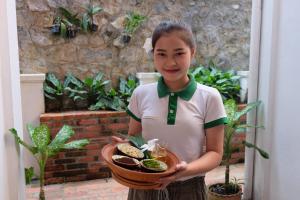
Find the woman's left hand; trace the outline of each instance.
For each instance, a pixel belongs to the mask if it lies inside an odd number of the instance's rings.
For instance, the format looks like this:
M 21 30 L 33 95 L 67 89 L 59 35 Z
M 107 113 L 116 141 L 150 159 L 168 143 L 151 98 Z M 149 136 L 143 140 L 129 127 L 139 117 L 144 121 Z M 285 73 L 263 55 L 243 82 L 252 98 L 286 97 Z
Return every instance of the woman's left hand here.
M 172 182 L 176 181 L 177 179 L 181 178 L 184 172 L 187 168 L 187 163 L 184 161 L 180 161 L 182 162 L 176 165 L 175 173 L 172 174 L 172 175 L 164 177 L 159 179 L 159 183 L 161 183 L 161 187 L 157 189 L 163 189 L 169 184 Z

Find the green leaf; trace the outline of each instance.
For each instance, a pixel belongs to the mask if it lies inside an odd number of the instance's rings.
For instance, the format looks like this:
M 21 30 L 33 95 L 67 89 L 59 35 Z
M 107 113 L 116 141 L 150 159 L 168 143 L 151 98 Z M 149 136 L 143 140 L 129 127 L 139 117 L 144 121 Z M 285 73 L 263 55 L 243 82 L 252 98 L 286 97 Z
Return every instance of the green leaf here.
M 60 34 L 62 37 L 66 37 L 67 35 L 67 30 L 66 26 L 62 21 L 60 24 Z
M 224 105 L 228 120 L 229 120 L 229 124 L 230 123 L 235 121 L 235 114 L 237 110 L 237 106 L 235 101 L 232 99 L 228 99 L 230 100 L 225 101 Z
M 93 15 L 98 13 L 102 11 L 103 9 L 101 7 L 97 6 L 94 7 L 93 5 L 92 12 Z
M 74 135 L 74 131 L 73 130 L 70 126 L 66 125 L 64 125 L 57 134 L 56 136 L 48 146 L 49 156 L 52 156 L 59 152 L 63 147 L 68 140 Z
M 30 138 L 32 141 L 35 146 L 35 144 L 33 140 L 34 128 L 31 124 L 27 124 L 27 130 L 29 134 Z
M 52 100 L 56 100 L 56 98 L 51 96 L 46 93 L 44 93 L 45 97 Z
M 50 141 L 50 131 L 47 125 L 43 124 L 39 126 L 34 128 L 34 130 L 32 134 L 32 139 L 34 143 L 39 150 L 44 151 L 49 143 Z
M 85 139 L 81 139 L 83 140 L 79 140 L 73 141 L 68 143 L 63 146 L 63 149 L 77 149 L 82 148 L 88 144 L 89 144 L 89 140 Z
M 28 168 L 25 168 L 25 179 L 26 185 L 31 183 L 32 178 L 34 175 L 34 168 L 32 167 Z
M 51 87 L 47 85 L 48 84 L 44 82 L 43 87 L 45 92 L 48 92 L 46 93 L 54 95 L 58 92 L 56 90 Z
M 85 13 L 84 15 L 83 13 L 82 20 L 82 27 L 85 32 L 89 31 L 88 30 L 88 25 L 90 21 L 89 16 Z
M 236 128 L 236 132 L 246 132 L 247 130 L 247 128 L 264 128 L 264 126 L 258 126 L 246 124 L 240 124 L 242 125 L 237 125 Z
M 255 145 L 250 143 L 246 141 L 241 142 L 247 147 L 249 148 L 253 148 L 258 151 L 263 158 L 268 159 L 269 159 L 269 154 Z
M 37 148 L 28 144 L 21 139 L 18 135 L 16 129 L 12 128 L 8 130 L 14 135 L 14 136 L 17 142 L 22 145 L 29 151 L 34 155 L 35 154 L 38 152 Z
M 140 133 L 139 135 L 129 136 L 128 139 L 135 147 L 140 148 L 141 148 L 142 145 L 146 143 L 146 142 Z
M 247 105 L 244 109 L 239 112 L 236 112 L 235 117 L 234 115 L 234 120 L 239 120 L 241 116 L 242 116 L 254 109 L 259 105 L 261 104 L 261 101 L 255 101 L 257 102 L 253 102 L 248 104 Z

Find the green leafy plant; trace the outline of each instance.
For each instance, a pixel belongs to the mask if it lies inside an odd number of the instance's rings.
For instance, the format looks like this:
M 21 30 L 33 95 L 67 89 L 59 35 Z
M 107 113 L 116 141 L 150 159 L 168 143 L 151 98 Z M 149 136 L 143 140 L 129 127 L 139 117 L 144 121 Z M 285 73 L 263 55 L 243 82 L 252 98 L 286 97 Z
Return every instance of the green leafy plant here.
M 46 75 L 46 79 L 44 83 L 44 93 L 46 98 L 54 100 L 57 99 L 63 95 L 63 89 L 64 91 L 63 85 L 60 81 L 55 75 L 54 73 L 47 73 Z
M 73 98 L 74 102 L 81 101 L 87 101 L 87 105 L 91 105 L 96 104 L 99 100 L 99 98 L 106 95 L 110 81 L 108 80 L 103 80 L 104 76 L 104 74 L 100 72 L 94 78 L 90 77 L 85 78 L 83 82 L 78 78 L 69 73 L 66 78 L 65 83 L 65 89 L 68 93 L 69 97 Z
M 79 30 L 80 30 L 80 25 L 82 24 L 81 20 L 77 17 L 78 15 L 78 13 L 74 14 L 66 8 L 60 7 L 58 9 L 60 13 L 60 16 L 56 16 L 53 21 L 53 23 L 51 27 L 51 32 L 56 35 L 60 35 L 63 37 L 70 38 L 74 38 Z
M 62 103 L 64 91 L 64 87 L 60 80 L 56 77 L 54 73 L 47 73 L 46 75 L 46 79 L 43 85 L 44 94 L 47 106 L 46 107 L 46 111 L 50 111 L 60 109 L 58 108 L 62 108 Z
M 130 12 L 130 13 L 126 15 L 124 23 L 124 28 L 123 41 L 124 43 L 128 43 L 130 40 L 133 34 L 141 25 L 147 18 L 147 17 L 136 12 Z
M 119 80 L 119 95 L 122 100 L 128 105 L 130 98 L 134 90 L 138 85 L 138 80 L 135 76 L 131 75 L 129 75 L 127 79 L 121 78 Z
M 123 111 L 126 106 L 126 105 L 123 101 L 118 95 L 118 93 L 114 90 L 116 89 L 111 88 L 109 91 L 109 92 L 104 95 L 99 95 L 97 99 L 99 101 L 95 104 L 90 106 L 89 109 L 90 110 L 96 110 L 103 109 L 101 110 L 109 109 L 119 111 Z
M 226 168 L 225 173 L 225 184 L 217 184 L 217 186 L 211 189 L 214 192 L 224 194 L 232 194 L 236 193 L 239 188 L 238 183 L 234 184 L 234 182 L 229 182 L 230 172 L 230 160 L 233 152 L 235 152 L 237 147 L 233 143 L 234 134 L 238 134 L 243 131 L 246 131 L 247 128 L 260 128 L 263 126 L 259 126 L 247 124 L 241 124 L 240 118 L 244 115 L 251 111 L 261 104 L 261 101 L 259 101 L 247 104 L 246 107 L 239 111 L 236 102 L 232 99 L 225 101 L 224 105 L 227 114 L 228 122 L 225 127 L 224 141 L 223 162 Z M 241 145 L 245 145 L 246 147 L 253 148 L 258 151 L 263 158 L 268 159 L 269 157 L 268 153 L 258 147 L 254 144 L 252 144 L 246 141 L 242 141 Z
M 40 172 L 39 181 L 40 179 L 40 189 L 39 200 L 45 200 L 44 187 L 44 175 L 46 163 L 48 158 L 55 156 L 59 152 L 64 149 L 75 149 L 82 148 L 90 142 L 86 139 L 78 140 L 66 143 L 74 134 L 74 132 L 70 126 L 65 125 L 60 129 L 55 138 L 51 142 L 50 137 L 50 130 L 47 125 L 43 124 L 36 127 L 30 125 L 26 126 L 32 141 L 32 145 L 28 144 L 21 139 L 18 135 L 17 130 L 13 128 L 10 129 L 10 131 L 13 135 L 18 143 L 26 148 L 30 152 L 31 152 L 34 157 L 39 164 Z
M 217 69 L 214 63 L 211 61 L 207 67 L 200 65 L 195 68 L 191 69 L 191 73 L 194 77 L 196 81 L 202 84 L 216 88 L 220 93 L 223 99 L 223 100 L 232 99 L 239 101 L 240 84 L 239 82 L 240 76 L 237 76 L 234 70 L 224 71 Z
M 89 31 L 87 30 L 93 31 L 97 31 L 98 27 L 95 23 L 94 25 L 94 15 L 101 12 L 103 10 L 102 8 L 98 6 L 94 6 L 91 1 L 91 3 L 86 7 L 85 6 L 86 13 L 83 14 L 82 19 L 82 27 L 85 32 Z
M 34 168 L 32 167 L 28 168 L 25 168 L 25 179 L 26 185 L 31 183 L 31 181 L 34 175 Z

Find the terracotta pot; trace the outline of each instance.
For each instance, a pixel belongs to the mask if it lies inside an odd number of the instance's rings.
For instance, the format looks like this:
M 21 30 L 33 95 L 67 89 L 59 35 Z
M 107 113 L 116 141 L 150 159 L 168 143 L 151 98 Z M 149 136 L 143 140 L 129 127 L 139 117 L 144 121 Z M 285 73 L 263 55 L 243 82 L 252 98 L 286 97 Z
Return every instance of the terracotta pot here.
M 238 193 L 229 195 L 223 195 L 215 193 L 211 191 L 211 188 L 218 184 L 221 184 L 219 183 L 211 185 L 210 185 L 208 189 L 208 200 L 241 200 L 242 198 L 242 189 L 240 186 L 239 189 Z
M 117 151 L 116 145 L 108 144 L 102 148 L 102 149 L 101 153 L 104 160 L 106 162 L 108 166 L 111 170 L 116 180 L 120 183 L 126 186 L 133 188 L 140 189 L 144 188 L 145 189 L 154 189 L 160 186 L 157 182 L 159 178 L 170 175 L 175 172 L 176 165 L 180 162 L 176 155 L 171 152 L 167 150 L 167 156 L 165 159 L 166 164 L 168 165 L 168 169 L 166 171 L 162 172 L 155 173 L 140 171 L 142 170 L 131 170 L 117 165 L 112 161 L 112 157 Z

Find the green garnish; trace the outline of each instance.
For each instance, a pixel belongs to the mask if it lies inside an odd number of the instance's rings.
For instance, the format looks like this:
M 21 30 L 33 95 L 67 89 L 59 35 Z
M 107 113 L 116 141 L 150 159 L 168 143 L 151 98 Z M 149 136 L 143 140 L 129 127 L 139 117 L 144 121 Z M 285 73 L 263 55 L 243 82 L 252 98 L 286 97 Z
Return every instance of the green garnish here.
M 147 167 L 152 168 L 161 168 L 161 167 L 160 163 L 154 160 L 146 160 L 144 162 L 143 160 L 143 164 Z

